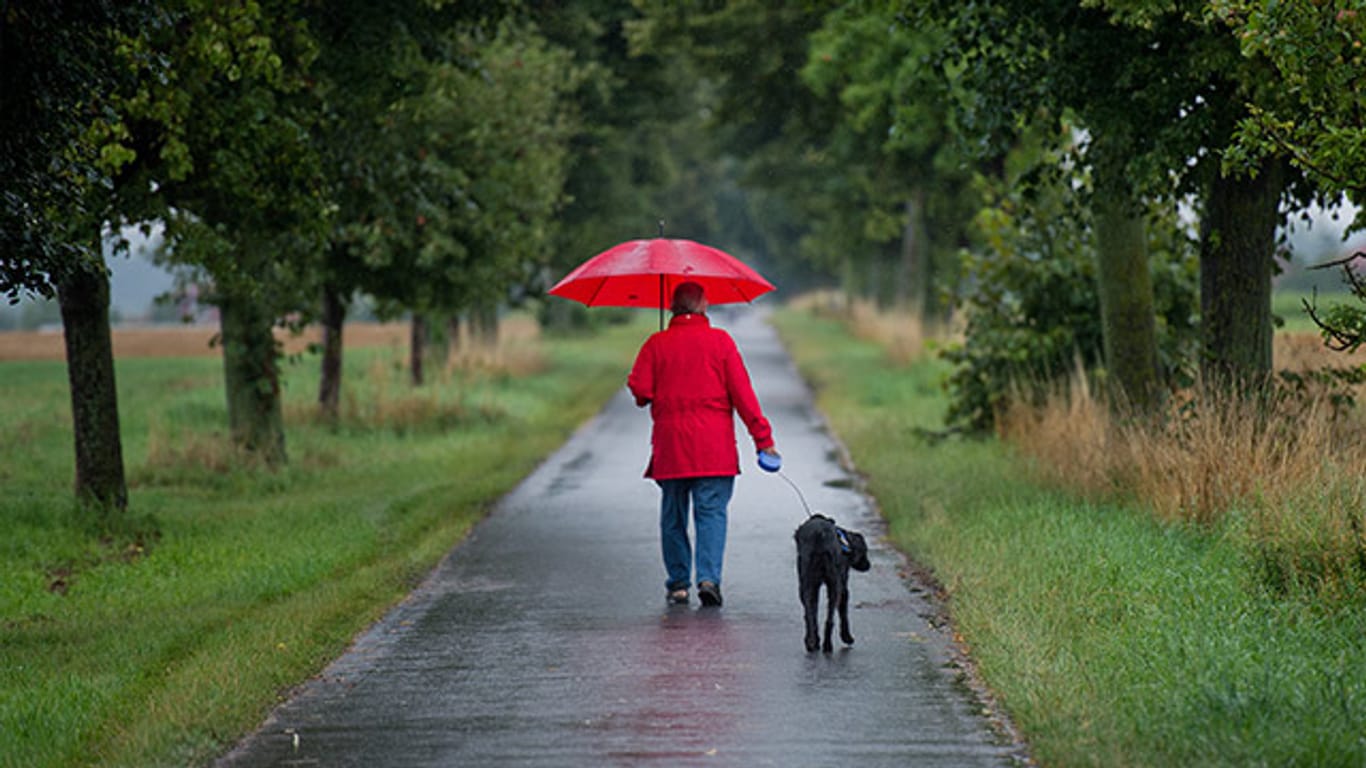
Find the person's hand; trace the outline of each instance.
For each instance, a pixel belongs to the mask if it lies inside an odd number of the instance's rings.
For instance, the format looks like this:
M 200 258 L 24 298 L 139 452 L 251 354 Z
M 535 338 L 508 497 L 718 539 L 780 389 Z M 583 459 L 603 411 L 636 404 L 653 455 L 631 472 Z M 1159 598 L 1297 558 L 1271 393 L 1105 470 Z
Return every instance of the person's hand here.
M 781 457 L 773 447 L 758 452 L 758 464 L 760 468 L 768 472 L 777 472 L 781 467 Z
M 763 450 L 762 453 L 768 454 L 778 459 L 782 459 L 780 453 L 776 450 L 776 446 L 770 446 L 772 447 Z

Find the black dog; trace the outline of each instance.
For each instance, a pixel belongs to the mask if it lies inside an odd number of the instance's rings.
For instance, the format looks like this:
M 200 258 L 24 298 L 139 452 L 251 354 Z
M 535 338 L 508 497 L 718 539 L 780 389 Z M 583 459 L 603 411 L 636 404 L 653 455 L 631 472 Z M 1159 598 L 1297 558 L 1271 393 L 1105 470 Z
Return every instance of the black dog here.
M 870 567 L 866 542 L 861 534 L 839 528 L 831 518 L 814 513 L 795 533 L 800 598 L 805 612 L 805 645 L 808 652 L 816 651 L 821 642 L 817 630 L 817 618 L 821 585 L 826 586 L 827 608 L 823 652 L 829 653 L 833 651 L 832 635 L 834 615 L 837 607 L 840 615 L 840 637 L 847 646 L 855 643 L 848 622 L 848 570 L 868 571 Z

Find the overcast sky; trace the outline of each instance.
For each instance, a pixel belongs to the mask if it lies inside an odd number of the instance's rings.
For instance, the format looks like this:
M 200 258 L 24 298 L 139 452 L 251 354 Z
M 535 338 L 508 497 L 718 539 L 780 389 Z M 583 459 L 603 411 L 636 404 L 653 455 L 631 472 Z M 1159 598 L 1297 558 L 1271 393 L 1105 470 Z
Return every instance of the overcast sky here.
M 135 317 L 147 314 L 150 306 L 156 296 L 171 289 L 173 285 L 173 279 L 167 271 L 152 263 L 149 248 L 155 246 L 156 234 L 150 243 L 135 227 L 124 232 L 130 243 L 130 250 L 127 256 L 106 256 L 111 272 L 111 304 L 123 317 Z

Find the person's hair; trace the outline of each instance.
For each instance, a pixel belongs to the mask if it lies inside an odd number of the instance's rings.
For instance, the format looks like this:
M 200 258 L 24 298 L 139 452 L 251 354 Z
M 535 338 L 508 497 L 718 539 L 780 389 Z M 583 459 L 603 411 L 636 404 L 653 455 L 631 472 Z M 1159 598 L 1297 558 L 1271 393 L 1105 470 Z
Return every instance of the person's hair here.
M 676 315 L 681 314 L 701 314 L 705 305 L 705 293 L 703 287 L 698 283 L 689 281 L 679 284 L 674 290 L 671 308 L 671 312 Z

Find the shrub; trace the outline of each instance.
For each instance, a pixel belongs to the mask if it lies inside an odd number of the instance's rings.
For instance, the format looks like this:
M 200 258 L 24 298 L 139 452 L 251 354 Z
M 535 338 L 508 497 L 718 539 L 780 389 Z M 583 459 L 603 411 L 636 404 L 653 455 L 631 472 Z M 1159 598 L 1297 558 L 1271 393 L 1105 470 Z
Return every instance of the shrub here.
M 946 421 L 951 428 L 977 432 L 991 431 L 1001 408 L 1012 395 L 1022 395 L 1019 382 L 1029 382 L 1031 400 L 1042 402 L 1051 383 L 1066 380 L 1078 363 L 1090 371 L 1104 364 L 1094 249 L 1085 219 L 1077 210 L 1081 192 L 1061 183 L 1011 192 L 979 214 L 975 224 L 982 244 L 962 254 L 958 307 L 967 318 L 964 341 L 947 346 L 942 355 L 955 366 L 949 379 L 950 403 Z M 1178 385 L 1189 381 L 1197 342 L 1198 258 L 1195 245 L 1171 207 L 1154 206 L 1149 215 L 1148 238 L 1160 362 L 1170 383 Z

